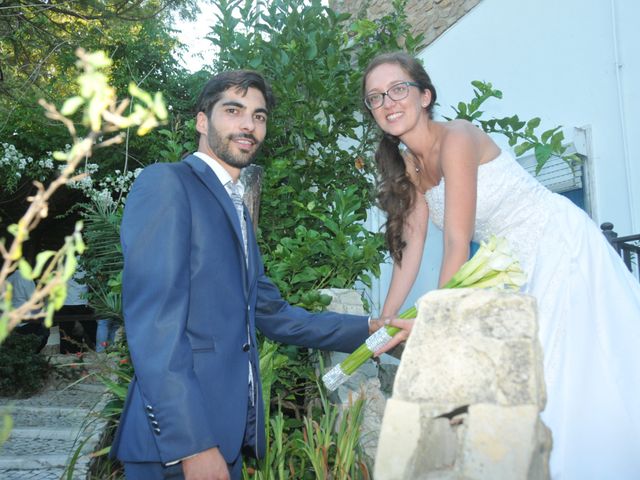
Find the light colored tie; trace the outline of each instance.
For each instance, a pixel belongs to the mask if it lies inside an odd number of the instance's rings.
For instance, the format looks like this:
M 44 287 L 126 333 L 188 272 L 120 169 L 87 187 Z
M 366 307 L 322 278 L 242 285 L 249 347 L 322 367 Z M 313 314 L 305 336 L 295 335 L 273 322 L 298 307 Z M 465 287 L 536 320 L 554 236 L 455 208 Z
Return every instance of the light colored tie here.
M 244 205 L 242 196 L 240 192 L 240 188 L 237 184 L 230 180 L 227 184 L 229 194 L 234 204 L 236 211 L 241 227 L 245 257 L 245 258 L 248 263 L 247 227 L 246 222 L 244 216 Z
M 246 261 L 248 265 L 247 227 L 244 215 L 244 205 L 242 196 L 240 192 L 240 187 L 232 181 L 229 181 L 226 185 L 228 193 L 233 202 L 241 227 Z M 251 361 L 249 361 L 248 381 L 249 389 L 249 398 L 252 406 L 255 406 L 255 385 Z M 251 338 L 249 330 L 249 325 L 247 322 L 247 334 L 248 344 L 251 345 Z

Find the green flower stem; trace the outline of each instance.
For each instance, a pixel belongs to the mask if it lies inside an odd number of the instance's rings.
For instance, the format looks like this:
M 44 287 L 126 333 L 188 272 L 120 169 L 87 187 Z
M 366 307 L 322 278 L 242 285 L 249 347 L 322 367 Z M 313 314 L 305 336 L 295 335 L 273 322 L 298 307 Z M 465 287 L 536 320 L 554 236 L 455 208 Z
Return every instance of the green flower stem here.
M 363 344 L 351 354 L 340 364 L 343 371 L 346 375 L 351 375 L 367 360 L 375 353 L 369 350 L 366 344 Z M 417 314 L 417 310 L 415 306 L 398 315 L 398 318 L 407 319 L 415 318 Z M 392 337 L 401 330 L 400 328 L 387 325 L 383 326 L 387 330 L 388 335 Z
M 493 288 L 516 289 L 526 282 L 526 278 L 517 261 L 512 255 L 505 240 L 491 237 L 488 242 L 483 242 L 473 258 L 463 264 L 459 270 L 442 288 L 446 289 L 457 288 Z M 328 373 L 325 383 L 333 388 L 337 388 L 335 379 L 343 378 L 336 373 L 340 371 L 348 377 L 354 373 L 363 363 L 373 355 L 369 345 L 377 345 L 385 339 L 376 337 L 376 331 L 367 343 L 362 345 L 350 355 L 338 366 Z M 417 310 L 415 306 L 401 313 L 397 318 L 410 319 L 417 317 Z M 385 325 L 386 332 L 391 338 L 400 331 L 400 328 Z

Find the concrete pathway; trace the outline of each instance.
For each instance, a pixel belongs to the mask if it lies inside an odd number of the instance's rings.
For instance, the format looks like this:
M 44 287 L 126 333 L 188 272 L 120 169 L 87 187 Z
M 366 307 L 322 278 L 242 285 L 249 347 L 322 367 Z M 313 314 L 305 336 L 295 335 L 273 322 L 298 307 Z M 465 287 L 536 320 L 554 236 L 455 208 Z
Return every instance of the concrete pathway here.
M 14 399 L 0 398 L 0 413 L 9 412 L 13 420 L 13 428 L 7 442 L 0 447 L 0 480 L 57 480 L 61 478 L 67 478 L 65 470 L 78 447 L 86 440 L 71 478 L 76 479 L 86 479 L 90 459 L 88 454 L 98 448 L 99 437 L 104 429 L 106 422 L 98 416 L 108 400 L 105 387 L 95 378 L 81 383 L 55 382 L 38 395 L 25 399 Z M 54 364 L 65 364 L 75 360 L 75 355 L 57 355 L 51 358 Z M 85 365 L 91 365 L 100 359 L 93 353 L 86 356 Z M 58 368 L 71 368 L 65 365 Z

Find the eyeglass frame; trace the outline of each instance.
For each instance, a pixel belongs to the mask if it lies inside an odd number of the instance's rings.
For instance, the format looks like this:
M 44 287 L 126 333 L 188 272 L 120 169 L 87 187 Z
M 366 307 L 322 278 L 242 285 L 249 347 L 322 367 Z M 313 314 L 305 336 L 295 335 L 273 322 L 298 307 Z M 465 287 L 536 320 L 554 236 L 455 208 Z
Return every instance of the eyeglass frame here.
M 389 95 L 389 91 L 400 85 L 404 85 L 407 87 L 413 86 L 416 87 L 421 87 L 418 83 L 411 81 L 401 81 L 403 82 L 398 82 L 390 86 L 386 91 L 382 92 L 376 92 L 366 95 L 363 100 L 365 104 L 370 110 L 374 110 L 379 108 L 384 105 L 385 96 L 389 98 L 394 101 L 399 101 L 404 99 L 408 96 L 409 92 L 409 88 L 407 88 L 405 96 L 398 98 L 394 98 Z M 379 106 L 373 107 L 370 104 L 369 97 L 373 95 L 381 95 L 382 100 Z

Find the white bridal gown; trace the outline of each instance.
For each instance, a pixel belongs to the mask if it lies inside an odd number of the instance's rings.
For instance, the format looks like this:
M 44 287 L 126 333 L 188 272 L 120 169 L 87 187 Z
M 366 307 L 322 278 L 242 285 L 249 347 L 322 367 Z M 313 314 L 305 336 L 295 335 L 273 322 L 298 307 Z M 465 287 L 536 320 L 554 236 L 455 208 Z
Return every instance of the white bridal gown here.
M 536 297 L 538 305 L 539 336 L 544 352 L 544 370 L 547 389 L 547 403 L 541 418 L 552 431 L 553 445 L 550 464 L 552 480 L 623 480 L 640 479 L 640 286 L 598 228 L 586 214 L 564 197 L 552 193 L 540 184 L 507 153 L 503 152 L 495 160 L 479 166 L 475 241 L 486 240 L 493 234 L 507 238 L 529 280 L 523 291 Z M 441 228 L 443 224 L 445 180 L 426 193 L 431 220 Z

